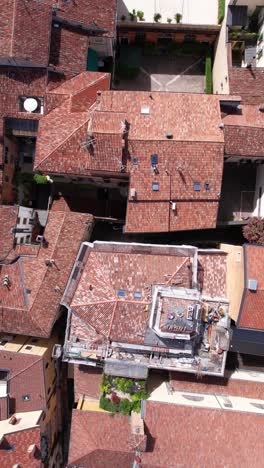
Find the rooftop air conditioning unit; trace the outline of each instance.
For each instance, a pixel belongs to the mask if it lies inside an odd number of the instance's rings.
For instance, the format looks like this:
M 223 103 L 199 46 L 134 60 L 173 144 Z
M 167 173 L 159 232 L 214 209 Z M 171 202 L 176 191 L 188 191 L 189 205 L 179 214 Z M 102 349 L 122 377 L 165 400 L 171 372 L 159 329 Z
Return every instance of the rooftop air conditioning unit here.
M 256 291 L 258 286 L 258 281 L 255 279 L 249 279 L 248 282 L 248 289 L 252 291 Z

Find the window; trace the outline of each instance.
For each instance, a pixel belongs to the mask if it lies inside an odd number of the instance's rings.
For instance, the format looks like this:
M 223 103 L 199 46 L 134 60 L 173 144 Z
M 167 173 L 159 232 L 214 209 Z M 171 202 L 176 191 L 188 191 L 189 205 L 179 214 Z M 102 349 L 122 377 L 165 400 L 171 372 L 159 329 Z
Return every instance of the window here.
M 133 165 L 138 165 L 138 159 L 139 158 L 135 157 L 133 159 Z
M 153 154 L 152 156 L 151 154 L 151 166 L 154 167 L 158 164 L 158 156 L 157 154 Z
M 135 293 L 134 291 L 134 298 L 136 299 L 140 299 L 142 297 L 142 293 L 140 291 L 136 291 Z
M 24 237 L 21 237 L 20 240 L 20 244 L 23 244 L 24 242 Z
M 119 289 L 117 291 L 117 295 L 120 297 L 125 297 L 126 293 L 125 295 L 125 290 Z
M 17 220 L 17 224 L 20 224 L 20 217 L 18 217 Z
M 30 235 L 27 235 L 26 238 L 26 243 L 30 243 Z
M 194 191 L 200 191 L 200 182 L 194 182 Z
M 153 182 L 152 185 L 152 190 L 155 191 L 159 191 L 159 183 L 157 182 Z
M 25 218 L 23 218 L 23 225 L 27 224 L 27 219 Z
M 4 176 L 6 177 L 4 178 L 5 182 L 9 182 L 9 177 L 8 176 Z
M 210 191 L 210 183 L 209 182 L 205 182 L 205 189 L 206 191 Z
M 24 401 L 30 401 L 31 400 L 31 396 L 28 394 L 24 395 L 22 397 L 23 402 Z
M 27 350 L 31 350 L 32 348 L 32 346 L 26 346 L 25 349 Z
M 49 366 L 49 362 L 47 362 L 45 366 L 46 370 Z

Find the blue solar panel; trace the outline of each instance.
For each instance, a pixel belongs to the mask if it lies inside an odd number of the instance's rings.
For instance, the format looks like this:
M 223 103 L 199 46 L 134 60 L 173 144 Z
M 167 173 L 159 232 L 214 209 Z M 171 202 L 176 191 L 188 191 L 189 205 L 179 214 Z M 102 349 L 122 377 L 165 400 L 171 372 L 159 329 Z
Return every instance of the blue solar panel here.
M 151 164 L 152 166 L 156 166 L 158 163 L 158 156 L 157 154 L 153 154 L 152 156 L 151 154 Z

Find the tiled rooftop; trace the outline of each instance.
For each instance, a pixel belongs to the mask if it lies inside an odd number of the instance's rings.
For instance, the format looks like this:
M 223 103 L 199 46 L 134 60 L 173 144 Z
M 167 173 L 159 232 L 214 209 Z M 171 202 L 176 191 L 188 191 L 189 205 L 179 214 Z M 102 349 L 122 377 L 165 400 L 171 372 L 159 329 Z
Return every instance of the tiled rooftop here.
M 0 296 L 1 300 L 0 331 L 44 337 L 48 337 L 59 312 L 59 304 L 71 269 L 81 241 L 83 241 L 93 218 L 89 215 L 74 213 L 63 213 L 51 210 L 45 232 L 46 243 L 38 248 L 34 255 L 23 254 L 19 245 L 10 254 L 8 260 L 16 259 L 11 263 L 6 262 L 1 266 L 0 275 Z M 7 274 L 9 283 L 8 287 L 4 285 L 4 278 Z M 55 262 L 49 267 L 47 262 L 51 259 Z
M 133 461 L 133 453 L 128 449 L 130 434 L 130 426 L 127 416 L 117 415 L 113 418 L 107 413 L 73 410 L 72 417 L 71 433 L 69 457 L 68 461 L 69 467 L 76 464 L 84 467 L 103 468 L 107 465 L 110 468 L 124 468 L 132 465 Z
M 264 307 L 264 248 L 261 246 L 246 244 L 244 247 L 245 269 L 245 274 L 244 295 L 242 299 L 240 311 L 238 319 L 238 328 L 246 328 L 260 330 L 264 331 L 264 321 L 263 317 Z M 251 278 L 257 280 L 257 287 L 256 291 L 250 290 L 248 282 Z
M 1 222 L 0 225 L 0 260 L 4 258 L 9 252 L 13 248 L 14 236 L 12 233 L 12 230 L 16 225 L 18 209 L 16 206 L 5 206 L 1 205 L 0 208 L 0 218 Z
M 262 467 L 261 455 L 262 451 L 261 435 L 263 431 L 263 416 L 258 414 L 224 410 L 184 406 L 148 401 L 144 418 L 145 432 L 147 436 L 147 444 L 146 451 L 141 451 L 139 456 L 141 468 L 171 468 L 179 465 L 183 467 L 198 466 L 238 466 L 245 468 L 249 465 L 258 468 Z M 103 468 L 107 465 L 112 468 L 131 468 L 135 454 L 131 449 L 130 440 L 130 427 L 128 417 L 117 415 L 112 419 L 109 414 L 74 410 L 72 423 L 69 462 L 70 467 L 77 464 L 83 467 Z M 209 442 L 214 434 L 213 443 Z
M 211 321 L 212 310 L 216 308 L 215 317 L 223 317 L 223 311 L 227 310 L 225 277 L 226 261 L 226 253 L 215 250 L 198 252 L 196 248 L 183 246 L 168 246 L 95 242 L 94 244 L 83 244 L 79 256 L 84 259 L 84 265 L 76 264 L 63 300 L 70 310 L 68 318 L 69 330 L 65 343 L 65 355 L 67 359 L 101 359 L 107 344 L 112 343 L 111 359 L 117 359 L 123 348 L 139 349 L 148 351 L 155 348 L 162 352 L 169 348 L 171 354 L 181 354 L 193 359 L 193 343 L 200 342 L 200 327 L 198 323 L 203 315 L 207 316 L 206 322 Z M 171 309 L 181 317 L 179 309 L 183 307 L 188 325 L 192 325 L 192 337 L 190 342 L 180 324 L 174 333 L 163 330 L 164 324 L 169 317 Z M 214 357 L 214 365 L 207 352 L 208 363 L 201 366 L 211 372 L 216 365 L 218 372 L 222 371 L 222 358 L 225 354 L 219 351 L 219 358 Z M 204 340 L 209 340 L 211 349 L 217 352 L 219 347 L 215 341 L 219 330 L 212 325 L 212 330 Z M 193 303 L 192 318 L 187 313 Z M 162 366 L 170 366 L 170 357 Z M 226 327 L 227 323 L 223 319 L 220 325 Z M 141 364 L 146 365 L 146 359 L 142 357 Z M 202 291 L 202 295 L 195 289 L 196 285 Z M 136 363 L 138 358 L 134 357 Z

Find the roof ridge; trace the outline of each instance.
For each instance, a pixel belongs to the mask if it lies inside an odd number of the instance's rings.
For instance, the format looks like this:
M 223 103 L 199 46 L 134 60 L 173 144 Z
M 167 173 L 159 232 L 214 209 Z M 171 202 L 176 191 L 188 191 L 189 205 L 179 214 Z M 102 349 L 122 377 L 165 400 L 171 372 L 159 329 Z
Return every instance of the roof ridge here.
M 34 169 L 35 169 L 39 168 L 41 164 L 52 156 L 53 156 L 56 151 L 61 147 L 62 147 L 64 143 L 68 141 L 80 128 L 86 124 L 90 117 L 90 115 L 88 115 L 86 120 L 79 126 L 58 145 L 53 150 L 53 151 L 44 158 L 41 161 Z M 77 112 L 73 114 L 86 114 L 86 112 Z M 57 107 L 56 109 L 58 109 Z

